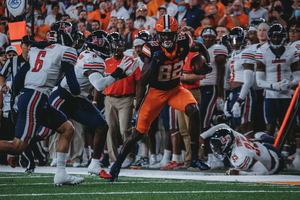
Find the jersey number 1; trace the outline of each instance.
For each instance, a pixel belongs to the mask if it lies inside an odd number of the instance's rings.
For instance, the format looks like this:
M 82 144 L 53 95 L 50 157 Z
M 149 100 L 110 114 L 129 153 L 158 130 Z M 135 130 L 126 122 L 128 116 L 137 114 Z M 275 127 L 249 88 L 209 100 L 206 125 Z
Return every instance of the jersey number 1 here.
M 35 63 L 35 66 L 32 70 L 32 72 L 37 72 L 41 69 L 43 64 L 43 60 L 40 60 L 40 57 L 45 57 L 46 53 L 46 51 L 40 51 L 37 57 L 37 59 Z

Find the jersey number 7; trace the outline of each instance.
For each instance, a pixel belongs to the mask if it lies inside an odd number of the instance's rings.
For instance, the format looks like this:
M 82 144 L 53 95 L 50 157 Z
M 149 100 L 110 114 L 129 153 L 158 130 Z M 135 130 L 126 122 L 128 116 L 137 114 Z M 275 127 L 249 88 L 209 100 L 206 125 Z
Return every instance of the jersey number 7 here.
M 46 51 L 40 51 L 37 57 L 37 60 L 36 60 L 34 68 L 33 67 L 32 72 L 37 72 L 41 69 L 43 64 L 43 60 L 40 60 L 40 57 L 45 57 L 46 53 Z

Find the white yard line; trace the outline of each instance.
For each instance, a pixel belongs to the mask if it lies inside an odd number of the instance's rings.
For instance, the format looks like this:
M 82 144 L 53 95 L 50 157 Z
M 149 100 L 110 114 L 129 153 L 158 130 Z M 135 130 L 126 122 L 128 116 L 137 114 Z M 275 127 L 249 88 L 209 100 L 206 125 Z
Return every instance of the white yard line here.
M 276 182 L 300 182 L 300 176 L 296 175 L 279 175 L 257 176 L 226 176 L 221 173 L 202 172 L 188 171 L 174 171 L 152 170 L 138 170 L 122 169 L 120 175 L 121 176 L 133 177 L 152 178 L 156 178 L 165 179 L 163 178 L 171 179 L 194 180 L 219 181 L 236 182 L 265 182 L 269 181 Z M 55 174 L 56 170 L 56 167 L 36 167 L 34 174 L 43 173 Z M 83 175 L 87 175 L 87 168 L 77 168 L 67 167 L 66 169 L 68 173 L 73 174 Z M 1 172 L 24 172 L 24 169 L 20 167 L 12 168 L 8 166 L 0 166 L 0 176 L 1 176 Z M 24 176 L 24 178 L 33 177 L 35 176 Z M 122 177 L 120 177 L 118 181 L 122 181 Z M 0 177 L 0 178 L 6 178 L 8 177 Z
M 144 191 L 121 192 L 101 192 L 89 193 L 91 192 L 85 193 L 51 193 L 31 194 L 1 194 L 0 197 L 13 196 L 50 196 L 69 195 L 117 195 L 122 194 L 120 195 L 131 194 L 173 194 L 200 193 L 300 193 L 300 191 L 267 191 L 263 190 L 255 191 L 236 191 L 233 190 L 229 191 L 156 191 L 152 192 Z

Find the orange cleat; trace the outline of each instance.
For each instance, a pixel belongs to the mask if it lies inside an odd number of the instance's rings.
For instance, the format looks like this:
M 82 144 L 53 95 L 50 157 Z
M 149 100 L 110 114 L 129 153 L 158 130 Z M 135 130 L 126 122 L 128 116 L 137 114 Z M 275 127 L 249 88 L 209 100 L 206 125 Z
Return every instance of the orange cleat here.
M 183 162 L 179 163 L 178 163 L 175 161 L 171 161 L 169 165 L 167 165 L 167 166 L 160 168 L 164 170 L 165 169 L 177 169 L 184 165 L 184 163 Z
M 99 174 L 100 178 L 109 179 L 113 177 L 108 173 L 104 171 L 106 170 L 101 170 L 100 172 L 100 176 Z
M 18 157 L 11 157 L 9 156 L 7 161 L 9 165 L 13 168 L 15 168 L 17 165 L 18 161 Z

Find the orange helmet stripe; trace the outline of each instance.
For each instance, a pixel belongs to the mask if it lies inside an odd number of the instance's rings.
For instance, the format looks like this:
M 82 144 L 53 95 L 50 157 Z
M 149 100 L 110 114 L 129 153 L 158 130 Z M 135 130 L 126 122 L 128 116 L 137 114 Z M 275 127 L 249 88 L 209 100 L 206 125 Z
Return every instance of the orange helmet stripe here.
M 177 22 L 174 17 L 171 16 L 167 14 L 162 16 L 158 19 L 158 20 L 155 26 L 155 30 L 159 32 L 174 32 L 178 31 L 178 29 L 179 27 Z

